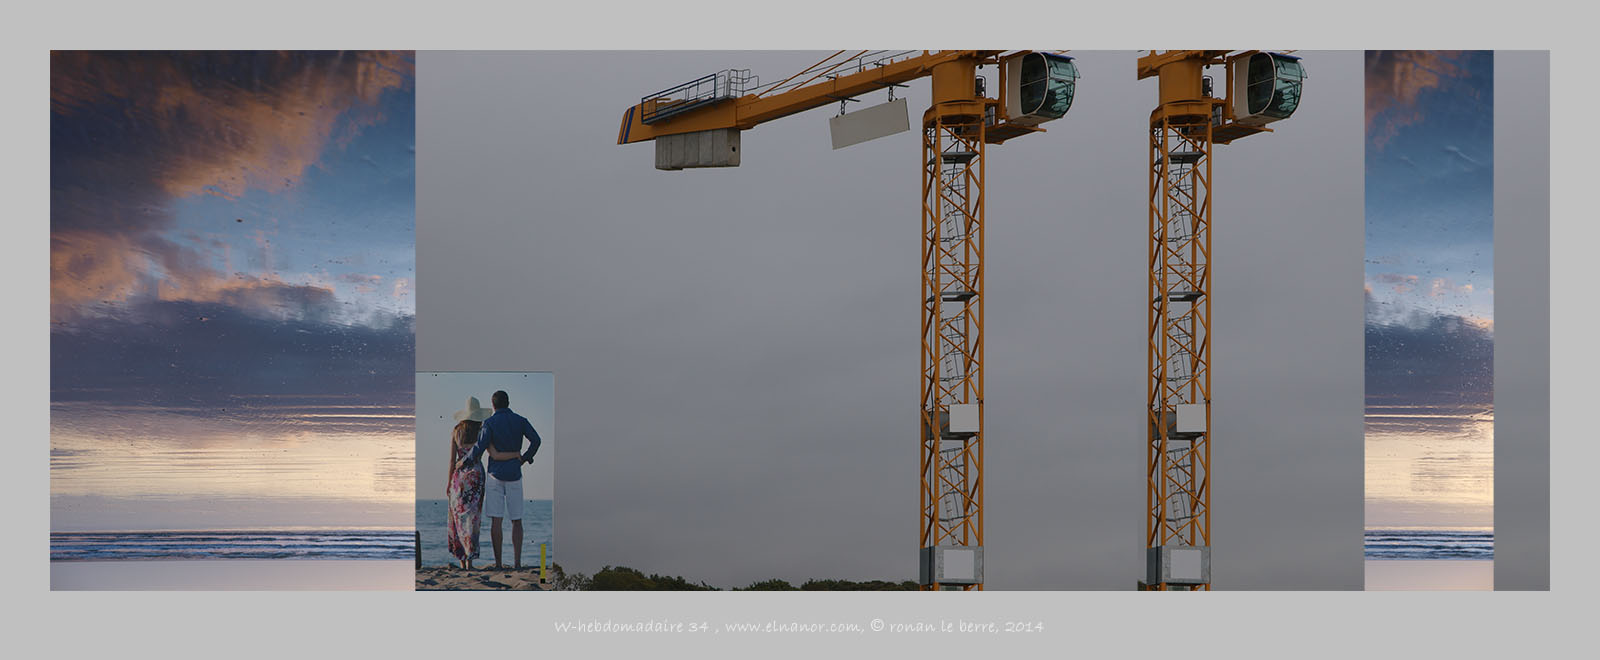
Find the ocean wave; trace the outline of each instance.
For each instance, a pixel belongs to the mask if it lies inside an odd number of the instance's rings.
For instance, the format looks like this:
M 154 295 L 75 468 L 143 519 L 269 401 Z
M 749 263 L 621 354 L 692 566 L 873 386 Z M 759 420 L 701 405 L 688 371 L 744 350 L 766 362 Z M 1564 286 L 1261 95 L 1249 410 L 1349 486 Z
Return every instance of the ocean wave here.
M 51 561 L 186 559 L 409 559 L 415 555 L 414 532 L 404 530 L 318 531 L 313 532 L 265 530 L 261 531 L 147 531 L 125 532 L 51 532 Z
M 1493 532 L 1477 530 L 1368 530 L 1365 534 L 1365 559 L 1433 559 L 1492 560 L 1494 553 Z

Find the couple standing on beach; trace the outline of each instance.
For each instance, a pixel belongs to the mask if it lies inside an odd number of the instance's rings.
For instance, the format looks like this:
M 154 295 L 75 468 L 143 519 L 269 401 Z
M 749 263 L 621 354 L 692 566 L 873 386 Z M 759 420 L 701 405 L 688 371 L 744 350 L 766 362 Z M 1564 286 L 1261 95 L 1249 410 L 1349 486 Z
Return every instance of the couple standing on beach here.
M 486 511 L 492 520 L 491 535 L 494 548 L 495 568 L 502 568 L 502 518 L 511 519 L 514 566 L 521 569 L 523 496 L 521 466 L 532 461 L 541 444 L 541 439 L 528 420 L 510 410 L 508 394 L 503 390 L 494 392 L 491 398 L 492 412 L 482 408 L 477 397 L 468 397 L 466 407 L 453 415 L 457 423 L 452 432 L 450 470 L 447 492 L 449 506 L 447 532 L 449 550 L 463 569 L 472 569 L 472 560 L 478 556 L 478 536 L 482 514 Z M 489 456 L 487 479 L 480 459 L 486 452 Z M 530 443 L 526 451 L 520 453 L 523 437 Z

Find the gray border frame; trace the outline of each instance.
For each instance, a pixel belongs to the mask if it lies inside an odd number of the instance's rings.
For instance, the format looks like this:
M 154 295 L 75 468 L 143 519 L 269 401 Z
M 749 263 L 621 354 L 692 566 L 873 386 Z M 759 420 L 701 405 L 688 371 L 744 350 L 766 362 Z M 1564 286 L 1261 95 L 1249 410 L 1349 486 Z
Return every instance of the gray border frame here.
M 1495 51 L 1494 185 L 1495 247 L 1495 322 L 1494 389 L 1495 409 L 1495 557 L 1494 574 L 1495 590 L 1549 590 L 1550 582 L 1550 51 Z

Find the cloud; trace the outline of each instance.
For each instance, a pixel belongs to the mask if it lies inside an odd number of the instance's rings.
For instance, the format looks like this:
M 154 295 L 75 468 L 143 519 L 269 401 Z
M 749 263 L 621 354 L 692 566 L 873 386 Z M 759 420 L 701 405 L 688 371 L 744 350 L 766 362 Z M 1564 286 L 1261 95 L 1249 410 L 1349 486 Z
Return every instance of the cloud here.
M 1492 291 L 1481 291 L 1472 283 L 1458 283 L 1447 277 L 1424 278 L 1416 275 L 1397 273 L 1378 273 L 1370 275 L 1364 285 L 1365 320 L 1368 324 L 1399 325 L 1415 330 L 1426 328 L 1438 318 L 1444 317 L 1457 318 L 1475 327 L 1492 331 L 1493 321 L 1460 313 L 1452 315 L 1445 308 L 1458 312 L 1472 308 L 1472 296 L 1479 294 L 1492 294 Z
M 314 318 L 267 319 L 240 311 L 237 298 L 217 302 L 151 301 L 140 303 L 136 321 L 110 316 L 90 318 L 69 326 L 53 328 L 51 339 L 51 388 L 53 401 L 96 400 L 146 404 L 211 403 L 237 396 L 264 395 L 357 395 L 372 401 L 409 401 L 414 371 L 414 316 L 399 317 L 382 326 L 347 325 Z M 304 287 L 265 286 L 236 289 L 229 296 L 268 298 L 250 302 L 251 307 L 280 303 L 315 307 L 327 293 Z
M 119 128 L 134 131 L 115 140 L 118 144 L 138 144 L 150 151 L 144 159 L 155 183 L 173 198 L 208 192 L 236 199 L 250 188 L 277 189 L 294 185 L 315 162 L 332 136 L 337 119 L 352 109 L 354 122 L 363 126 L 382 118 L 376 107 L 383 90 L 407 85 L 415 65 L 401 53 L 252 53 L 248 52 L 148 53 L 53 52 L 51 109 L 56 116 L 74 118 L 101 112 L 110 105 L 125 114 Z
M 72 311 L 96 303 L 112 303 L 130 298 L 140 285 L 138 274 L 148 270 L 144 263 L 134 261 L 140 257 L 126 236 L 88 232 L 56 232 L 51 235 L 51 294 L 52 320 L 62 320 Z
M 1456 294 L 1469 294 L 1473 292 L 1474 288 L 1472 284 L 1462 284 L 1458 285 L 1446 278 L 1433 278 L 1429 284 L 1429 289 L 1427 294 L 1429 297 L 1438 298 Z
M 1458 159 L 1466 163 L 1474 168 L 1479 168 L 1484 167 L 1483 163 L 1463 153 L 1459 147 L 1452 145 L 1447 145 L 1443 147 L 1444 151 L 1453 155 Z
M 1419 275 L 1399 273 L 1378 273 L 1370 276 L 1370 281 L 1365 283 L 1365 289 L 1369 297 L 1375 289 L 1374 285 L 1389 286 L 1395 293 L 1404 294 L 1420 291 L 1428 298 L 1440 298 L 1452 295 L 1463 295 L 1475 293 L 1476 289 L 1472 283 L 1463 283 L 1459 284 L 1448 278 L 1436 277 L 1424 280 Z
M 155 234 L 100 233 L 82 231 L 53 233 L 51 243 L 52 274 L 51 285 L 52 320 L 59 323 L 75 321 L 98 312 L 141 310 L 139 303 L 154 301 L 219 303 L 234 306 L 247 315 L 272 319 L 328 319 L 336 313 L 337 303 L 331 288 L 286 282 L 272 275 L 227 274 L 209 267 L 206 255 Z
M 336 301 L 332 290 L 320 287 L 259 280 L 221 288 L 216 293 L 214 300 L 234 308 L 248 310 L 258 316 L 319 321 L 326 322 L 334 317 Z M 186 298 L 190 301 L 203 300 L 198 298 Z
M 1367 51 L 1365 66 L 1365 122 L 1369 143 L 1381 150 L 1385 144 L 1397 134 L 1400 128 L 1423 120 L 1423 113 L 1417 106 L 1418 97 L 1427 90 L 1440 88 L 1451 78 L 1461 76 L 1464 70 L 1456 64 L 1460 51 Z
M 1379 284 L 1391 285 L 1395 293 L 1406 293 L 1414 290 L 1419 282 L 1419 276 L 1397 273 L 1380 273 L 1372 276 L 1373 281 Z M 1371 289 L 1370 282 L 1368 288 L 1369 293 Z
M 236 199 L 251 190 L 280 191 L 297 185 L 330 143 L 342 143 L 383 117 L 377 104 L 384 91 L 409 86 L 415 67 L 408 54 L 372 52 L 259 53 L 53 52 L 51 60 L 51 319 L 61 323 L 102 308 L 150 300 L 243 304 L 251 314 L 312 319 L 328 311 L 322 288 L 286 283 L 271 275 L 272 246 L 266 234 L 257 232 L 265 275 L 252 277 L 213 269 L 213 256 L 195 248 L 221 249 L 221 260 L 231 270 L 231 252 L 214 241 L 190 241 L 187 247 L 163 235 L 174 222 L 170 205 L 175 199 L 207 194 Z
M 1366 394 L 1369 400 L 1402 400 L 1412 403 L 1479 403 L 1491 401 L 1493 393 L 1493 323 L 1487 320 L 1450 315 L 1430 315 L 1404 323 L 1367 323 L 1366 328 Z
M 377 285 L 381 283 L 383 276 L 374 274 L 346 273 L 336 277 L 337 281 L 353 285 L 356 292 L 366 294 L 375 293 Z

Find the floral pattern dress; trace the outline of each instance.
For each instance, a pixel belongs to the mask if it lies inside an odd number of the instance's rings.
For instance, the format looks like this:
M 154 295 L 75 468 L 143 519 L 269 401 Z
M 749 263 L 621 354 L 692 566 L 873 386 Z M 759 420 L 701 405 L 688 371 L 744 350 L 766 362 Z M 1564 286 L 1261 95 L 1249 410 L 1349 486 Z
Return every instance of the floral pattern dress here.
M 485 482 L 485 470 L 480 462 L 465 468 L 457 468 L 451 473 L 447 489 L 448 504 L 447 531 L 449 552 L 459 561 L 480 556 L 478 539 L 481 522 L 481 513 Z M 472 445 L 461 447 L 452 442 L 453 459 L 457 464 L 471 453 Z

